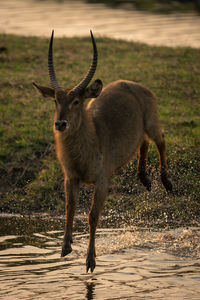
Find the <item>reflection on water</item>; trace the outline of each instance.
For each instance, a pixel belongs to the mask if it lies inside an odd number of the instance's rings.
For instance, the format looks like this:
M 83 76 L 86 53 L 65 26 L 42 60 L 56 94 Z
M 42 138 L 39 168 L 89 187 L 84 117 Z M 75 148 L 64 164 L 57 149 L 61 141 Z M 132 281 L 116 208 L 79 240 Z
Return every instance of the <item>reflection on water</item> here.
M 80 215 L 76 220 L 73 249 L 72 253 L 65 258 L 60 259 L 60 252 L 63 235 L 63 220 L 59 219 L 35 218 L 0 218 L 0 227 L 1 231 L 0 242 L 0 298 L 7 299 L 109 299 L 199 299 L 200 263 L 198 259 L 200 255 L 199 243 L 200 233 L 199 228 L 155 231 L 134 228 L 124 229 L 99 229 L 97 236 L 97 266 L 93 274 L 85 272 L 85 261 L 88 239 L 88 232 L 80 225 L 87 222 Z
M 51 30 L 54 28 L 56 32 L 56 37 L 63 36 L 71 37 L 72 36 L 88 36 L 91 28 L 94 32 L 96 37 L 97 35 L 142 42 L 153 45 L 182 46 L 190 46 L 200 48 L 200 16 L 193 14 L 182 14 L 160 15 L 144 12 L 140 12 L 132 10 L 114 9 L 108 7 L 103 4 L 90 4 L 80 0 L 50 1 L 26 0 L 1 0 L 0 11 L 0 32 L 24 35 L 32 35 L 49 37 Z

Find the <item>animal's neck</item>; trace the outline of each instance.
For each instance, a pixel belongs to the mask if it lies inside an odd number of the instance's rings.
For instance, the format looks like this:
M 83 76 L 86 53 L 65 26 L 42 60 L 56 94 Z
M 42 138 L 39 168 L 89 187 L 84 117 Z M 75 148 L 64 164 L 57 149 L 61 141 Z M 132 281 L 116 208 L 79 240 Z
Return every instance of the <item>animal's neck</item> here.
M 84 112 L 82 120 L 80 126 L 78 130 L 71 133 L 62 134 L 55 132 L 56 143 L 57 153 L 60 161 L 66 165 L 68 170 L 72 165 L 72 169 L 74 168 L 74 164 L 80 167 L 80 169 L 84 169 L 86 164 L 88 164 L 91 157 L 93 157 L 98 150 L 98 145 L 96 133 L 94 124 L 91 116 L 88 112 Z
M 91 116 L 88 112 L 84 111 L 79 129 L 75 131 L 71 134 L 67 135 L 65 140 L 67 145 L 69 145 L 69 149 L 74 146 L 75 150 L 78 146 L 84 150 L 87 147 L 91 148 L 91 144 L 92 144 L 95 142 L 96 136 L 95 128 Z

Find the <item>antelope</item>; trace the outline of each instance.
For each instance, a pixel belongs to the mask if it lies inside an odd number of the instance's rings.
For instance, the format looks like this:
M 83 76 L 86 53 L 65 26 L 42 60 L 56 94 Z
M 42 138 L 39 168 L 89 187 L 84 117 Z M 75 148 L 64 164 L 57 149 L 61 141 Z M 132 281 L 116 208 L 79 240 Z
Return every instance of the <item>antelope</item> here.
M 129 162 L 138 151 L 137 173 L 140 180 L 147 190 L 151 191 L 151 181 L 146 171 L 147 153 L 150 140 L 155 142 L 159 155 L 161 180 L 167 192 L 172 191 L 172 184 L 167 170 L 166 153 L 166 146 L 163 132 L 160 126 L 155 97 L 151 91 L 138 83 L 125 80 L 118 80 L 110 83 L 102 89 L 102 81 L 98 79 L 89 85 L 96 71 L 98 54 L 95 40 L 91 30 L 91 37 L 93 48 L 93 58 L 89 69 L 82 81 L 72 89 L 65 89 L 61 88 L 56 77 L 53 61 L 53 44 L 54 30 L 49 41 L 48 63 L 48 70 L 52 88 L 33 83 L 36 89 L 45 97 L 50 97 L 54 99 L 56 104 L 53 127 L 57 156 L 64 174 L 65 204 L 65 230 L 61 254 L 62 258 L 71 252 L 73 221 L 78 200 L 80 184 L 89 184 L 94 186 L 94 193 L 88 217 L 89 229 L 89 242 L 86 263 L 86 272 L 93 271 L 96 265 L 95 259 L 96 255 L 95 248 L 95 233 L 108 191 L 109 183 L 111 176 Z M 90 99 L 88 103 L 84 101 Z

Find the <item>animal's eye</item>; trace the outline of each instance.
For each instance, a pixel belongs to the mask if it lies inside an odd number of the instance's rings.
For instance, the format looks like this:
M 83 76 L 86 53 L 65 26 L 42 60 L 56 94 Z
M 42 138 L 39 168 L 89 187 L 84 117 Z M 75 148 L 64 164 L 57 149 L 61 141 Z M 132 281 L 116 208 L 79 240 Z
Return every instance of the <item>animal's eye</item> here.
M 79 103 L 79 99 L 76 99 L 73 101 L 73 105 L 78 105 Z

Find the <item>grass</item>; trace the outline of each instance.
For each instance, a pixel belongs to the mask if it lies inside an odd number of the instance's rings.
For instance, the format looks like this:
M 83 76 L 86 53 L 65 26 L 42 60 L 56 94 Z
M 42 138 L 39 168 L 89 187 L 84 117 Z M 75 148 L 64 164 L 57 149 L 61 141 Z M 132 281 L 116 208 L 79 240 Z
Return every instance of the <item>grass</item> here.
M 168 161 L 174 187 L 173 195 L 167 195 L 160 182 L 157 152 L 154 146 L 150 146 L 149 159 L 149 172 L 153 179 L 153 187 L 150 193 L 138 182 L 136 174 L 136 160 L 132 161 L 118 176 L 113 176 L 109 194 L 105 207 L 104 214 L 122 220 L 126 223 L 133 222 L 143 223 L 154 222 L 165 224 L 171 222 L 175 224 L 188 223 L 199 220 L 200 213 L 200 195 L 199 191 L 200 173 L 200 158 L 199 154 L 200 144 L 200 113 L 199 109 L 200 89 L 200 53 L 198 49 L 184 48 L 153 47 L 142 44 L 99 38 L 97 42 L 99 53 L 99 63 L 95 78 L 101 78 L 105 84 L 121 78 L 139 82 L 151 89 L 157 97 L 161 122 L 166 136 Z M 49 84 L 47 64 L 48 39 L 7 35 L 0 35 L 0 117 L 1 121 L 0 132 L 0 212 L 20 213 L 47 212 L 58 215 L 64 213 L 64 203 L 63 176 L 55 155 L 52 127 L 53 122 L 54 102 L 50 100 L 42 99 L 32 87 L 32 80 L 45 85 Z M 72 87 L 80 81 L 87 70 L 91 60 L 92 50 L 90 38 L 63 38 L 55 40 L 54 49 L 54 57 L 57 75 L 62 86 L 66 88 Z M 81 211 L 88 212 L 88 199 L 91 195 L 92 189 L 84 186 L 81 191 L 80 202 Z

